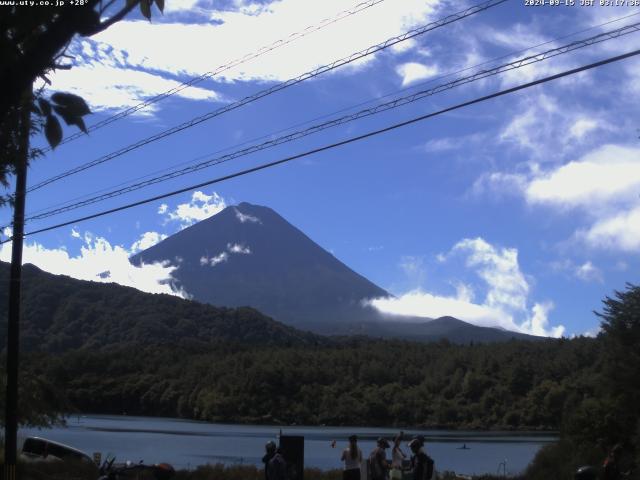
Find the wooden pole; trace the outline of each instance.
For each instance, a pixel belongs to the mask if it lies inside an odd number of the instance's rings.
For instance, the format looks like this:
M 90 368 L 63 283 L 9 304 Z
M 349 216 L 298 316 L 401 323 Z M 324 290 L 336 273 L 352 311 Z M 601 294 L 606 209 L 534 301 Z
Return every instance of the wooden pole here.
M 19 134 L 16 167 L 16 184 L 13 223 L 11 267 L 10 271 L 7 346 L 7 378 L 5 416 L 5 479 L 10 480 L 16 479 L 18 412 L 18 380 L 19 358 L 19 333 L 21 293 L 22 261 L 27 170 L 30 128 L 30 108 L 31 97 L 22 106 L 20 117 Z

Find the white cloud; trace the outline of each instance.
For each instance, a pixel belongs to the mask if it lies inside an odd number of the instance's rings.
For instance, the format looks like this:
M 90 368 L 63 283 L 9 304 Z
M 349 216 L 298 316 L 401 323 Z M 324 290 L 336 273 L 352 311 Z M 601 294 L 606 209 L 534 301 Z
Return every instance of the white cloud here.
M 236 207 L 235 211 L 236 217 L 241 223 L 251 222 L 252 223 L 261 223 L 261 220 L 257 217 L 247 214 L 240 212 Z
M 544 171 L 534 162 L 528 173 L 495 172 L 482 174 L 474 184 L 472 192 L 512 193 L 521 194 L 530 206 L 543 205 L 555 208 L 560 211 L 580 210 L 583 217 L 575 217 L 587 223 L 573 234 L 571 243 L 578 242 L 593 248 L 616 251 L 633 252 L 640 251 L 640 148 L 622 145 L 606 144 L 592 150 L 578 158 Z
M 533 152 L 537 151 L 539 146 L 542 142 L 541 139 L 545 139 L 555 134 L 558 126 L 557 124 L 550 125 L 549 123 L 555 114 L 559 111 L 559 107 L 554 99 L 547 95 L 541 94 L 527 100 L 522 103 L 521 112 L 515 115 L 501 133 L 499 139 L 500 141 L 513 144 L 522 149 L 526 149 Z
M 187 293 L 172 289 L 172 274 L 177 267 L 162 263 L 144 264 L 138 267 L 131 264 L 129 258 L 133 252 L 117 245 L 111 245 L 106 239 L 86 233 L 84 237 L 84 243 L 78 256 L 71 256 L 66 249 L 62 248 L 49 249 L 38 243 L 24 243 L 23 262 L 33 264 L 45 271 L 55 274 L 63 274 L 78 279 L 106 283 L 114 282 L 125 286 L 129 286 L 148 293 L 164 293 L 187 298 Z M 11 243 L 0 245 L 0 260 L 5 261 L 10 261 L 11 255 Z
M 249 247 L 243 246 L 245 245 L 234 243 L 236 244 L 229 244 L 227 245 L 227 249 L 230 253 L 239 254 L 251 254 L 251 251 Z
M 609 120 L 610 116 L 606 111 L 593 111 L 588 109 L 565 104 L 561 97 L 545 93 L 528 94 L 518 104 L 513 113 L 498 135 L 498 141 L 518 151 L 526 153 L 531 161 L 544 164 L 565 162 L 567 159 L 583 153 L 586 149 L 601 143 L 602 134 L 614 130 Z
M 454 137 L 445 137 L 432 139 L 426 142 L 424 146 L 425 151 L 431 153 L 436 153 L 454 150 L 461 150 L 465 148 L 472 148 L 479 143 L 485 141 L 485 135 L 481 133 L 474 133 L 469 135 Z
M 453 247 L 448 254 L 439 256 L 443 264 L 456 255 L 463 255 L 467 268 L 475 273 L 483 282 L 486 288 L 486 295 L 481 302 L 474 302 L 475 292 L 470 285 L 459 282 L 455 284 L 456 296 L 439 295 L 417 289 L 394 298 L 379 298 L 366 302 L 384 313 L 432 318 L 444 316 L 452 316 L 479 326 L 501 327 L 509 330 L 538 335 L 559 337 L 564 331 L 563 325 L 549 327 L 548 313 L 553 307 L 552 302 L 536 303 L 529 309 L 528 305 L 530 286 L 519 267 L 517 250 L 512 248 L 497 248 L 480 238 L 462 240 Z
M 557 337 L 561 337 L 565 330 L 563 326 L 559 326 L 548 328 L 548 313 L 554 306 L 552 302 L 546 302 L 541 304 L 537 303 L 532 307 L 533 315 L 521 325 L 523 329 L 535 335 Z
M 221 252 L 221 253 L 213 257 L 204 256 L 200 258 L 200 265 L 203 266 L 210 265 L 208 266 L 214 267 L 220 263 L 228 261 L 229 256 L 227 252 Z
M 428 293 L 418 289 L 397 297 L 389 297 L 373 299 L 367 303 L 384 313 L 407 316 L 415 316 L 431 318 L 438 318 L 444 316 L 452 316 L 480 326 L 499 326 L 514 329 L 515 327 L 501 311 L 494 310 L 487 306 L 473 303 L 464 298 L 460 298 L 453 296 L 441 296 Z
M 531 25 L 525 25 L 521 23 L 516 23 L 510 27 L 497 29 L 488 27 L 484 27 L 482 33 L 482 38 L 486 41 L 495 45 L 507 48 L 511 51 L 518 49 L 527 49 L 534 45 L 545 42 L 547 39 L 535 31 Z
M 346 8 L 342 0 L 282 0 L 264 5 L 257 2 L 235 2 L 231 9 L 221 10 L 218 3 L 207 0 L 176 0 L 168 3 L 165 15 L 154 18 L 153 22 L 126 20 L 119 22 L 90 39 L 77 39 L 68 51 L 75 57 L 74 69 L 57 72 L 51 76 L 53 90 L 68 90 L 80 94 L 97 110 L 105 108 L 121 108 L 132 105 L 178 85 L 177 79 L 183 80 L 213 71 L 280 41 L 278 48 L 217 74 L 216 81 L 283 81 L 352 54 L 430 21 L 439 0 L 406 0 L 401 3 L 384 2 L 328 25 L 323 29 L 309 32 L 306 27 L 319 24 L 321 19 L 331 18 Z M 181 91 L 178 96 L 199 100 L 220 100 L 219 94 L 197 85 Z M 356 67 L 341 70 L 348 73 L 362 68 L 374 61 L 374 55 L 358 62 Z M 416 45 L 415 41 L 407 40 L 405 45 L 398 44 L 391 51 L 399 54 Z M 282 46 L 282 41 L 294 33 L 308 31 L 304 36 Z M 161 105 L 157 104 L 146 110 L 147 115 Z M 204 46 L 203 54 L 191 54 Z
M 211 195 L 207 195 L 200 191 L 192 193 L 192 197 L 189 203 L 179 204 L 173 211 L 169 211 L 168 205 L 163 204 L 158 208 L 158 213 L 166 215 L 166 221 L 175 221 L 180 223 L 183 229 L 197 222 L 208 218 L 222 211 L 226 206 L 224 199 L 215 192 Z
M 227 262 L 230 258 L 230 254 L 234 254 L 247 255 L 252 253 L 249 247 L 242 244 L 236 243 L 228 243 L 226 250 L 213 257 L 203 256 L 200 259 L 200 266 L 209 266 L 214 267 L 219 264 L 223 262 Z
M 424 258 L 420 256 L 414 256 L 408 255 L 402 257 L 399 263 L 399 266 L 411 282 L 418 284 L 422 283 L 425 275 L 424 262 Z
M 550 42 L 549 37 L 541 32 L 537 23 L 527 24 L 518 23 L 501 29 L 483 27 L 479 36 L 482 41 L 492 44 L 491 51 L 495 51 L 494 45 L 498 45 L 510 53 L 516 50 L 527 50 L 516 55 L 512 55 L 509 61 L 535 55 L 556 47 L 570 43 L 571 39 L 558 42 Z M 502 73 L 499 78 L 502 89 L 515 85 L 530 82 L 536 79 L 576 67 L 579 63 L 577 59 L 594 53 L 593 50 L 599 50 L 601 46 L 595 45 L 590 52 L 578 51 L 570 55 L 560 56 L 542 61 L 528 64 Z M 565 86 L 574 88 L 579 83 L 585 84 L 591 81 L 591 74 L 587 72 L 581 72 L 565 78 L 554 81 L 555 88 Z M 541 45 L 533 50 L 534 45 Z
M 51 90 L 71 91 L 83 97 L 94 112 L 109 109 L 115 109 L 119 110 L 134 105 L 180 85 L 180 82 L 166 77 L 160 74 L 108 65 L 104 65 L 92 62 L 78 65 L 69 70 L 58 70 L 50 76 L 52 83 Z M 184 99 L 197 100 L 220 101 L 221 97 L 214 91 L 195 86 L 180 91 L 176 95 Z M 159 108 L 158 103 L 137 111 L 136 115 L 150 115 Z
M 81 238 L 81 236 L 79 232 L 72 228 L 71 232 L 71 236 L 74 238 Z
M 640 189 L 640 148 L 623 147 L 614 145 L 605 145 L 584 156 L 580 160 L 570 162 L 532 180 L 525 190 L 526 199 L 531 203 L 544 203 L 557 205 L 563 207 L 581 207 L 590 208 L 597 203 L 636 198 Z
M 489 193 L 497 196 L 501 196 L 507 194 L 520 194 L 527 186 L 528 180 L 526 175 L 520 173 L 488 172 L 481 175 L 474 183 L 472 189 L 472 193 L 479 195 Z
M 583 264 L 577 267 L 575 271 L 576 277 L 584 281 L 597 281 L 602 282 L 602 272 L 590 261 L 588 261 Z
M 602 271 L 589 260 L 581 264 L 577 264 L 571 260 L 566 258 L 562 260 L 551 262 L 549 265 L 554 272 L 565 273 L 569 275 L 585 282 L 590 282 L 594 281 L 603 283 L 603 276 Z
M 417 47 L 418 43 L 413 39 L 409 39 L 409 40 L 398 43 L 392 46 L 391 50 L 396 53 L 403 53 L 413 49 Z M 423 51 L 423 54 L 427 54 L 427 51 Z
M 569 131 L 570 135 L 578 139 L 580 139 L 590 132 L 598 128 L 598 123 L 594 119 L 588 118 L 578 118 L 575 122 L 571 127 Z
M 402 86 L 406 86 L 421 80 L 437 75 L 439 69 L 435 66 L 429 66 L 419 63 L 411 62 L 400 65 L 396 68 L 396 72 L 402 79 Z
M 147 249 L 155 245 L 168 237 L 168 235 L 150 231 L 142 234 L 140 238 L 132 244 L 130 251 L 134 253 Z
M 468 254 L 466 262 L 468 267 L 475 268 L 477 273 L 489 286 L 489 290 L 485 302 L 490 307 L 522 310 L 526 308 L 526 302 L 529 291 L 529 286 L 519 267 L 517 249 L 502 248 L 498 249 L 481 238 L 474 239 L 464 239 L 454 246 L 453 251 L 460 251 Z
M 602 330 L 600 326 L 597 326 L 588 330 L 587 330 L 581 334 L 582 336 L 594 338 L 598 336 L 598 335 Z
M 606 217 L 594 223 L 590 228 L 576 232 L 575 238 L 586 243 L 589 247 L 609 250 L 616 250 L 626 252 L 640 252 L 640 206 L 619 214 Z

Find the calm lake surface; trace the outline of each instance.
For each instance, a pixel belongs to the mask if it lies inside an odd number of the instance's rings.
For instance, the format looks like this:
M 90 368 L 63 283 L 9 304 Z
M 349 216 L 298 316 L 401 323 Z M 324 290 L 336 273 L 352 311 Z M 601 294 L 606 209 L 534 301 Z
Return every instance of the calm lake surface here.
M 168 418 L 96 415 L 68 418 L 67 426 L 50 429 L 20 429 L 20 436 L 35 435 L 64 443 L 90 453 L 101 452 L 103 456 L 110 452 L 115 454 L 118 461 L 130 460 L 136 462 L 142 460 L 146 463 L 168 462 L 177 468 L 193 468 L 206 463 L 247 464 L 259 465 L 267 441 L 277 439 L 281 427 L 266 426 L 217 424 Z M 540 447 L 557 439 L 554 434 L 533 432 L 426 431 L 406 429 L 405 435 L 423 434 L 427 440 L 427 452 L 435 459 L 437 471 L 449 470 L 467 474 L 496 473 L 501 462 L 506 462 L 507 473 L 516 473 L 524 470 Z M 282 427 L 283 435 L 302 435 L 305 439 L 305 466 L 324 469 L 341 468 L 340 456 L 347 443 L 347 437 L 354 433 L 360 437 L 359 444 L 365 456 L 374 448 L 375 439 L 381 436 L 391 439 L 398 430 L 372 427 L 296 427 Z M 409 450 L 404 441 L 403 450 L 408 454 Z M 469 449 L 460 449 L 464 443 Z M 335 449 L 330 445 L 336 440 Z

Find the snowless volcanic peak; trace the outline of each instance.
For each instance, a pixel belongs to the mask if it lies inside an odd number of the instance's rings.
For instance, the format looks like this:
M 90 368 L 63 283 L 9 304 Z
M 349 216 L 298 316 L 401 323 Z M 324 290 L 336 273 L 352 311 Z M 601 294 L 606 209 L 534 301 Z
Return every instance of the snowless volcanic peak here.
M 387 292 L 351 269 L 321 247 L 272 209 L 247 203 L 226 207 L 223 211 L 171 236 L 154 246 L 135 255 L 131 260 L 134 264 L 168 261 L 177 267 L 173 274 L 177 287 L 189 294 L 193 300 L 218 306 L 233 307 L 251 306 L 285 324 L 325 334 L 362 334 L 380 337 L 396 337 L 417 340 L 436 340 L 442 338 L 463 342 L 504 340 L 525 335 L 489 328 L 477 327 L 450 317 L 444 317 L 436 320 L 383 315 L 373 308 L 364 304 L 363 300 L 391 296 Z

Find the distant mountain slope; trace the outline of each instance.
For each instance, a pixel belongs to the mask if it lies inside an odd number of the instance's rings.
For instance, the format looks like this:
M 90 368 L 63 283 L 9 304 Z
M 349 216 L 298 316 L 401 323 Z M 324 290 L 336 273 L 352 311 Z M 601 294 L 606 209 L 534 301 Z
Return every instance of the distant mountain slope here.
M 407 340 L 419 342 L 433 342 L 444 340 L 459 344 L 501 342 L 513 339 L 524 340 L 543 340 L 544 338 L 496 328 L 476 326 L 449 316 L 433 319 L 427 319 L 419 320 L 413 317 L 411 321 L 402 320 L 404 317 L 398 317 L 392 320 L 382 321 L 374 321 L 337 325 L 309 325 L 310 330 L 321 334 L 332 335 L 364 335 L 376 338 L 381 338 Z
M 77 280 L 66 276 L 49 274 L 31 265 L 25 265 L 23 271 L 23 314 L 21 324 L 21 344 L 23 349 L 54 352 L 80 348 L 99 348 L 106 345 L 151 344 L 185 345 L 223 341 L 262 345 L 301 345 L 327 342 L 322 337 L 286 326 L 250 308 L 220 308 L 168 295 L 144 293 L 132 288 L 117 285 Z M 6 325 L 7 305 L 7 289 L 0 289 L 0 318 L 2 325 Z M 6 286 L 9 274 L 9 265 L 0 261 L 0 279 Z M 6 327 L 0 326 L 0 341 L 5 345 Z
M 370 320 L 376 313 L 374 309 L 361 307 L 361 299 L 388 296 L 387 292 L 346 266 L 271 209 L 246 203 L 227 208 L 216 215 L 181 231 L 131 258 L 133 264 L 148 263 L 167 260 L 180 267 L 173 274 L 179 286 L 200 302 L 233 307 L 249 305 L 287 324 L 303 327 L 309 324 L 329 324 Z
M 500 341 L 512 338 L 531 339 L 535 337 L 498 329 L 478 327 L 450 317 L 435 320 L 384 315 L 371 307 L 362 305 L 362 300 L 391 295 L 349 268 L 270 208 L 245 203 L 241 203 L 181 231 L 131 258 L 133 264 L 167 261 L 178 267 L 173 275 L 178 286 L 201 302 L 232 307 L 251 306 L 286 324 L 327 335 L 350 335 L 354 334 L 425 341 L 433 341 L 445 338 L 458 343 Z

